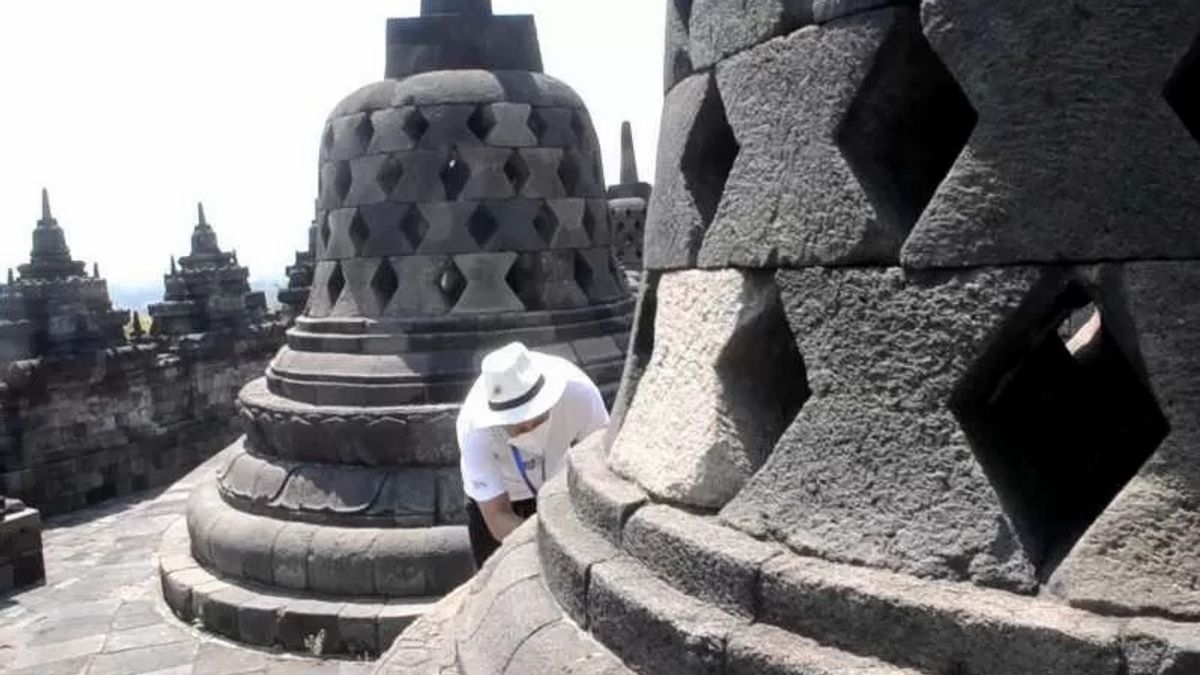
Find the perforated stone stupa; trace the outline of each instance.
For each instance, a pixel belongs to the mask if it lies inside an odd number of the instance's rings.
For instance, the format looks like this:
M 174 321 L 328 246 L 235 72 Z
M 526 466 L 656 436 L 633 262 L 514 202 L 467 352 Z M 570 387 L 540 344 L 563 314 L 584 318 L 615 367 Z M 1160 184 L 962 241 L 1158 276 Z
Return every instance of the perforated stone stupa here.
M 238 264 L 236 252 L 225 252 L 220 249 L 215 231 L 206 219 L 203 204 L 198 204 L 198 223 L 192 233 L 190 254 L 176 260 L 172 256 L 170 273 L 163 277 L 166 290 L 163 302 L 150 305 L 148 309 L 153 320 L 152 331 L 155 336 L 178 336 L 201 333 L 246 331 L 253 323 L 262 321 L 267 310 L 264 292 L 252 291 L 249 285 L 249 269 Z
M 230 449 L 225 469 L 195 492 L 185 531 L 169 539 L 162 566 L 163 592 L 177 614 L 241 641 L 308 651 L 316 641 L 323 653 L 376 653 L 433 600 L 457 586 L 473 572 L 464 522 L 453 421 L 484 353 L 513 340 L 576 361 L 610 396 L 618 387 L 634 303 L 614 261 L 598 143 L 585 107 L 569 86 L 544 75 L 532 16 L 492 16 L 488 3 L 423 2 L 421 16 L 388 23 L 387 79 L 353 93 L 335 108 L 322 135 L 315 271 L 308 304 L 264 378 L 247 386 L 239 397 L 248 436 Z
M 628 121 L 622 124 L 621 147 L 621 183 L 610 186 L 607 191 L 612 222 L 614 252 L 625 271 L 635 280 L 639 279 L 643 268 L 645 223 L 649 201 L 651 197 L 651 186 L 639 179 L 636 157 L 633 144 L 632 127 Z
M 63 230 L 52 215 L 48 192 L 42 190 L 42 214 L 33 232 L 33 243 L 29 263 L 20 266 L 16 278 L 10 271 L 7 284 L 0 288 L 0 337 L 12 336 L 13 342 L 1 348 L 12 361 L 37 355 L 66 358 L 89 355 L 97 349 L 122 344 L 124 340 L 123 328 L 129 313 L 113 309 L 106 284 L 95 267 L 89 275 L 86 263 L 72 258 Z
M 647 275 L 613 428 L 573 450 L 566 476 L 542 490 L 537 521 L 519 530 L 462 593 L 403 634 L 380 672 L 496 673 L 636 672 L 642 675 L 804 673 L 1175 675 L 1200 672 L 1200 411 L 1200 104 L 1200 18 L 1194 2 L 926 0 L 922 2 L 693 2 L 668 1 L 667 97 L 646 242 Z

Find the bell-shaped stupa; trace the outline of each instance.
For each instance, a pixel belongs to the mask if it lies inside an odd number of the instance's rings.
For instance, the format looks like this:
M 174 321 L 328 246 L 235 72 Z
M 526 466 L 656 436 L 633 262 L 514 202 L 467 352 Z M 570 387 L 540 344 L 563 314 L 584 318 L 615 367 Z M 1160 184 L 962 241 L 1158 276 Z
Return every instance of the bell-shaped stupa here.
M 387 79 L 353 93 L 335 108 L 322 137 L 314 279 L 308 304 L 264 378 L 248 385 L 239 398 L 248 436 L 228 451 L 228 460 L 213 480 L 198 487 L 189 510 L 188 530 L 168 539 L 162 567 L 164 592 L 177 614 L 239 640 L 301 651 L 318 646 L 322 653 L 376 653 L 432 601 L 472 575 L 454 428 L 457 410 L 486 352 L 514 340 L 577 362 L 610 395 L 620 378 L 634 302 L 612 256 L 608 210 L 598 143 L 583 102 L 567 85 L 544 75 L 532 16 L 492 16 L 489 3 L 423 2 L 422 17 L 389 21 Z

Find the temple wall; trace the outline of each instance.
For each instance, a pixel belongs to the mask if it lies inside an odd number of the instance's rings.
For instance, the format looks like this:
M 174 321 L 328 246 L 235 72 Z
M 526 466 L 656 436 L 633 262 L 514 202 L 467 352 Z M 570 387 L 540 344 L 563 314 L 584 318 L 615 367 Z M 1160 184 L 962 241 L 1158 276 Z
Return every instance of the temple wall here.
M 17 498 L 47 514 L 62 513 L 125 494 L 171 483 L 235 439 L 239 433 L 236 409 L 236 394 L 245 383 L 261 375 L 283 336 L 269 333 L 249 339 L 194 345 L 192 350 L 167 352 L 153 343 L 106 350 L 85 361 L 65 362 L 26 361 L 12 364 L 0 372 L 0 397 L 0 493 Z

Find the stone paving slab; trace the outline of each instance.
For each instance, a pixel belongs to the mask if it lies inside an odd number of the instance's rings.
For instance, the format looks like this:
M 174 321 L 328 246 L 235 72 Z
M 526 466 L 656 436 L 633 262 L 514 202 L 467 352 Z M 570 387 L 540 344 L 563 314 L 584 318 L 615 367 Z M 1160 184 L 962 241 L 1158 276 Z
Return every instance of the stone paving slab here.
M 370 672 L 372 663 L 299 657 L 242 647 L 202 632 L 176 619 L 161 597 L 157 552 L 164 533 L 173 525 L 182 521 L 192 488 L 223 461 L 218 455 L 172 486 L 116 500 L 78 512 L 47 519 L 43 540 L 47 579 L 43 585 L 14 594 L 0 595 L 0 673 L 7 675 L 218 675 L 264 674 L 349 675 Z

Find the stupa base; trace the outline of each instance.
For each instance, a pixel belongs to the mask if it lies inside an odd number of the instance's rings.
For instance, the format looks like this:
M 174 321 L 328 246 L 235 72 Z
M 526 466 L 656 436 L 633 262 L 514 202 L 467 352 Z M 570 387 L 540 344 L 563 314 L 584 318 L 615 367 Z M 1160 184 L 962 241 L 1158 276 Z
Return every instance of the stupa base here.
M 530 650 L 561 655 L 538 673 L 580 673 L 571 645 L 582 640 L 616 663 L 586 672 L 691 673 L 969 673 L 973 675 L 1046 674 L 1155 674 L 1200 672 L 1200 631 L 1194 623 L 1147 617 L 1107 616 L 1071 607 L 1060 600 L 1022 595 L 961 582 L 933 581 L 893 572 L 801 556 L 780 545 L 759 541 L 722 524 L 717 518 L 652 503 L 641 489 L 610 472 L 604 461 L 598 435 L 572 451 L 567 473 L 541 491 L 537 524 L 526 526 L 525 538 L 505 544 L 489 576 L 481 574 L 441 637 L 458 652 L 456 667 L 466 675 L 488 672 L 522 672 L 503 665 Z M 406 640 L 404 635 L 380 668 L 382 673 L 435 672 L 392 669 Z M 487 631 L 501 631 L 506 642 L 520 646 L 508 654 Z M 411 630 L 428 631 L 419 621 Z

